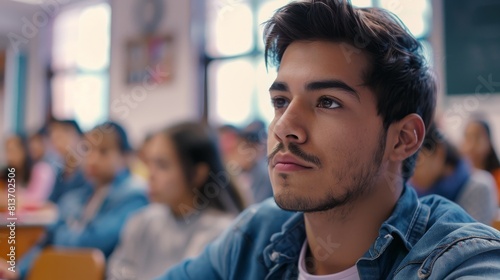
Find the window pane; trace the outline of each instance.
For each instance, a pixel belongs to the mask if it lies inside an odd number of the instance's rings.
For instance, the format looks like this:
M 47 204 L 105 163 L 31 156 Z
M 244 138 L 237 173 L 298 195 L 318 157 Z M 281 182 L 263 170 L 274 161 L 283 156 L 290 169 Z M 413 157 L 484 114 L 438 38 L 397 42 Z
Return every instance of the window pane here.
M 238 59 L 237 60 L 213 62 L 208 68 L 209 98 L 210 121 L 215 124 L 223 124 L 228 123 L 240 125 L 251 119 L 252 115 L 252 102 L 255 85 L 255 68 L 251 59 Z
M 78 23 L 79 27 L 78 48 L 74 50 L 76 53 L 78 67 L 89 70 L 100 70 L 106 68 L 109 63 L 109 49 L 110 45 L 109 41 L 110 35 L 110 8 L 107 2 L 84 9 L 80 16 Z
M 380 0 L 381 7 L 387 9 L 397 15 L 403 22 L 408 28 L 415 37 L 422 37 L 428 34 L 431 16 L 431 6 L 428 0 L 401 0 L 397 1 L 393 0 Z
M 52 81 L 53 97 L 53 115 L 57 118 L 63 119 L 72 118 L 76 119 L 84 130 L 90 129 L 107 118 L 107 110 L 108 106 L 107 95 L 107 78 L 99 75 L 86 75 L 64 74 L 59 74 L 54 77 Z
M 207 52 L 213 56 L 222 56 L 235 55 L 247 52 L 251 50 L 254 42 L 253 31 L 253 18 L 252 11 L 249 4 L 245 1 L 239 0 L 214 0 L 209 2 L 207 9 L 208 9 L 207 18 L 208 22 L 207 29 Z
M 263 35 L 263 30 L 264 26 L 263 23 L 268 20 L 272 17 L 276 10 L 290 2 L 290 0 L 271 0 L 263 3 L 259 8 L 257 20 L 259 36 L 258 37 L 258 43 L 259 49 L 263 50 L 264 48 Z
M 101 70 L 105 68 L 109 65 L 110 33 L 110 21 L 111 13 L 109 4 L 103 3 L 80 9 L 73 9 L 65 11 L 58 15 L 54 24 L 54 34 L 52 62 L 53 69 L 58 70 L 63 70 L 78 67 L 85 70 Z
M 75 10 L 68 10 L 70 11 L 65 11 L 58 15 L 54 23 L 54 29 L 52 53 L 52 65 L 53 69 L 57 70 L 70 68 L 76 66 L 75 50 L 79 49 L 78 46 L 78 34 L 79 36 L 78 18 L 79 12 Z
M 369 7 L 373 6 L 372 0 L 351 0 L 352 5 L 358 7 Z

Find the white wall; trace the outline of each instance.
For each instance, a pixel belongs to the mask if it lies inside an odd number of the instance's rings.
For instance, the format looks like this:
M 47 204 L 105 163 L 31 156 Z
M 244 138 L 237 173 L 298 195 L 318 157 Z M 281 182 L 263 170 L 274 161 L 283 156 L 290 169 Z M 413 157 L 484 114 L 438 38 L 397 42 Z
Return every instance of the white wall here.
M 164 127 L 177 121 L 189 119 L 198 119 L 199 113 L 199 107 L 198 86 L 196 74 L 197 70 L 196 65 L 198 58 L 190 39 L 190 1 L 164 0 L 164 17 L 157 32 L 160 36 L 170 34 L 174 36 L 176 57 L 173 69 L 173 79 L 165 84 L 159 84 L 149 87 L 141 84 L 131 85 L 126 85 L 126 44 L 128 40 L 140 38 L 141 29 L 135 20 L 138 0 L 111 0 L 112 11 L 110 85 L 110 117 L 124 125 L 128 130 L 131 139 L 134 144 L 139 144 L 147 133 Z M 156 68 L 155 64 L 150 67 Z
M 46 91 L 45 86 L 47 59 L 48 58 L 47 51 L 48 43 L 44 34 L 48 33 L 47 30 L 40 30 L 40 34 L 31 41 L 28 50 L 28 67 L 27 71 L 26 100 L 25 108 L 26 112 L 25 119 L 25 126 L 28 132 L 32 133 L 39 129 L 44 124 L 46 114 L 47 114 L 45 106 Z
M 1 29 L 3 41 L 8 51 L 8 62 L 11 66 L 6 68 L 7 76 L 5 88 L 5 97 L 0 102 L 3 106 L 10 108 L 11 104 L 7 104 L 11 99 L 6 96 L 16 90 L 15 84 L 17 76 L 15 64 L 17 52 L 21 51 L 27 55 L 28 62 L 26 75 L 25 110 L 25 126 L 28 132 L 32 132 L 40 127 L 43 123 L 46 112 L 43 105 L 45 101 L 44 90 L 45 69 L 47 54 L 49 47 L 47 43 L 51 40 L 47 35 L 49 30 L 50 18 L 40 6 L 35 5 L 31 6 L 21 5 L 14 2 L 7 2 L 2 4 L 10 16 L 9 25 L 3 25 Z M 13 114 L 2 114 L 1 122 L 3 127 L 2 132 L 9 133 L 12 129 L 8 124 L 12 121 L 5 117 Z M 46 15 L 47 21 L 39 25 L 33 24 L 33 16 L 42 14 Z M 18 44 L 13 45 L 7 36 L 13 35 L 19 36 Z

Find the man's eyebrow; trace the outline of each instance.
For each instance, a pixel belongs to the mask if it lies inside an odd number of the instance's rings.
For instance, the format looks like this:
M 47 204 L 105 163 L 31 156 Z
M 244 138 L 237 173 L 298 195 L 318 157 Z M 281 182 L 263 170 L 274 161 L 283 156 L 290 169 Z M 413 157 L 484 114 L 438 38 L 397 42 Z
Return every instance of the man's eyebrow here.
M 273 82 L 269 89 L 269 91 L 288 91 L 288 87 L 286 83 L 276 81 L 274 82 Z
M 317 81 L 311 82 L 306 85 L 306 90 L 311 91 L 327 89 L 340 89 L 350 94 L 355 97 L 358 101 L 360 101 L 360 97 L 357 91 L 355 90 L 344 82 L 339 80 L 327 80 Z

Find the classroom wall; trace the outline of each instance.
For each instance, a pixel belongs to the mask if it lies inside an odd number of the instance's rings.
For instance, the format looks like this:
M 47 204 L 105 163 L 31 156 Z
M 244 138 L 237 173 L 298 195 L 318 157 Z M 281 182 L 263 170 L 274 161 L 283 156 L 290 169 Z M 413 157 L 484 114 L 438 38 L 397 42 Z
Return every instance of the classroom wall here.
M 110 0 L 112 11 L 111 54 L 110 79 L 110 117 L 125 125 L 134 144 L 139 144 L 147 133 L 164 127 L 175 122 L 188 119 L 197 119 L 200 114 L 197 78 L 196 74 L 198 57 L 191 40 L 190 9 L 190 1 L 165 0 L 163 7 L 163 18 L 156 33 L 162 35 L 174 35 L 175 60 L 172 72 L 172 79 L 166 83 L 149 85 L 143 84 L 127 85 L 126 80 L 126 45 L 129 40 L 136 39 L 141 36 L 141 27 L 136 21 L 139 1 L 133 0 Z M 156 69 L 156 65 L 150 65 L 152 69 Z M 162 74 L 165 69 L 159 69 Z
M 47 61 L 47 53 L 49 49 L 48 43 L 51 39 L 46 35 L 49 33 L 48 24 L 40 27 L 35 27 L 29 37 L 23 36 L 23 31 L 26 25 L 23 20 L 19 17 L 16 27 L 10 31 L 17 35 L 22 36 L 22 42 L 14 46 L 9 42 L 7 45 L 9 59 L 14 64 L 17 52 L 24 52 L 27 56 L 26 88 L 25 97 L 25 128 L 30 132 L 39 128 L 43 124 L 45 113 L 45 107 L 41 106 L 45 101 L 44 83 Z M 16 82 L 11 79 L 6 79 L 5 83 L 6 95 L 11 93 L 13 89 L 12 83 Z M 29 10 L 23 18 L 31 19 L 41 8 L 39 6 L 38 9 Z M 16 77 L 16 70 L 11 67 L 7 67 L 7 76 L 11 77 Z M 11 129 L 7 124 L 5 127 L 8 133 Z M 3 103 L 5 107 L 12 105 Z
M 0 141 L 2 148 L 6 136 L 13 131 L 12 122 L 12 101 L 16 96 L 12 96 L 15 89 L 16 69 L 14 65 L 16 62 L 15 56 L 18 51 L 26 53 L 28 61 L 26 76 L 25 109 L 25 121 L 24 125 L 29 133 L 39 128 L 43 124 L 45 113 L 45 107 L 41 105 L 45 99 L 44 94 L 43 83 L 45 70 L 43 61 L 47 57 L 45 54 L 49 47 L 45 42 L 50 39 L 47 34 L 50 18 L 39 26 L 34 26 L 26 27 L 28 22 L 33 23 L 33 18 L 37 13 L 44 12 L 41 6 L 23 4 L 9 1 L 2 4 L 4 14 L 0 13 L 3 20 L 0 30 L 2 39 L 1 42 L 2 48 L 7 49 L 7 63 L 5 85 L 0 91 L 0 105 L 1 109 L 0 120 Z M 14 34 L 20 37 L 17 45 L 13 45 L 11 40 L 6 36 L 9 34 Z M 3 147 L 0 151 L 0 164 L 4 161 L 5 156 Z

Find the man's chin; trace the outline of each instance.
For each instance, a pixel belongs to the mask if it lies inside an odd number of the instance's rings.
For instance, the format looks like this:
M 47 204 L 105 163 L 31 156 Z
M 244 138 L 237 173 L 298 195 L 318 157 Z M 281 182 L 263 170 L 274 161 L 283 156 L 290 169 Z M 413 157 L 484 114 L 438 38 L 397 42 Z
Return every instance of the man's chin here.
M 349 203 L 350 199 L 343 198 L 339 199 L 332 197 L 328 197 L 321 199 L 319 198 L 317 199 L 309 197 L 306 195 L 293 195 L 289 193 L 283 194 L 284 193 L 278 194 L 275 193 L 274 198 L 276 203 L 282 210 L 298 212 L 322 212 L 326 211 L 343 206 Z

